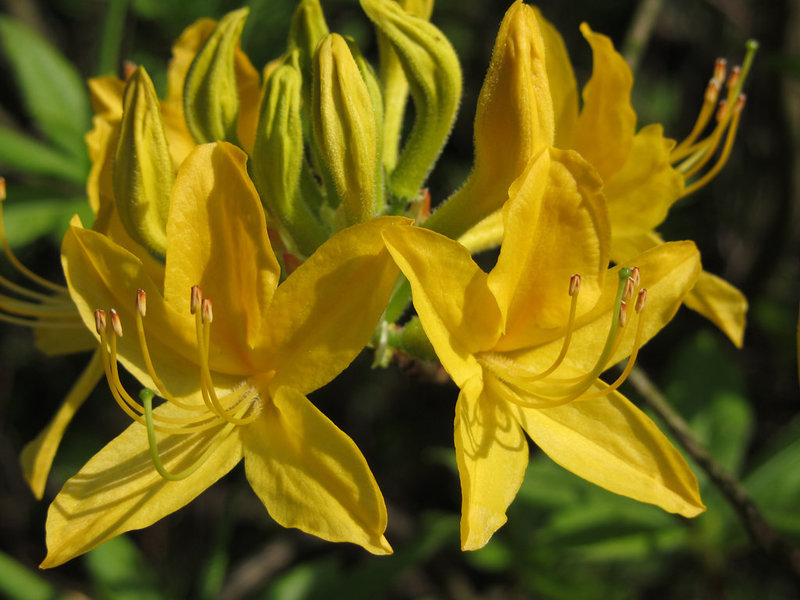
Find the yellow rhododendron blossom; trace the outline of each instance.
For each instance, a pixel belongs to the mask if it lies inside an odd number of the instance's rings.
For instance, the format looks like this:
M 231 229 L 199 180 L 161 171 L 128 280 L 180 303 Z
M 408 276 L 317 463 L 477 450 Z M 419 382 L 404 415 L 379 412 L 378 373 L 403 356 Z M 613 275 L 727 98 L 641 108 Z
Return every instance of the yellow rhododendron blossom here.
M 407 226 L 406 219 L 385 217 L 344 230 L 329 240 L 278 286 L 280 269 L 269 242 L 262 206 L 246 172 L 246 154 L 226 143 L 197 146 L 178 171 L 170 202 L 166 262 L 159 278 L 153 278 L 139 256 L 101 234 L 73 223 L 64 240 L 62 256 L 70 292 L 86 326 L 96 330 L 108 383 L 120 407 L 135 421 L 68 480 L 50 507 L 47 524 L 48 553 L 42 567 L 54 567 L 125 531 L 145 527 L 185 505 L 244 459 L 246 478 L 273 518 L 284 527 L 296 527 L 327 540 L 353 542 L 378 555 L 392 551 L 383 536 L 387 518 L 383 498 L 362 454 L 351 439 L 326 418 L 305 396 L 340 373 L 367 343 L 392 290 L 397 272 L 381 238 L 382 232 Z M 127 392 L 120 381 L 118 361 L 147 388 L 138 399 Z M 154 409 L 154 394 L 164 399 Z
M 603 181 L 611 229 L 611 259 L 621 263 L 662 242 L 654 230 L 664 221 L 673 202 L 701 187 L 718 173 L 730 154 L 744 103 L 744 95 L 740 93 L 756 46 L 749 44 L 744 68 L 732 70 L 725 99 L 716 105 L 726 77 L 724 64 L 718 62 L 695 127 L 680 145 L 664 137 L 662 125 L 649 125 L 636 132 L 636 116 L 630 101 L 633 77 L 629 67 L 608 38 L 582 23 L 580 30 L 593 52 L 593 74 L 582 91 L 583 102 L 580 111 L 576 81 L 562 37 L 535 9 L 517 0 L 508 11 L 498 34 L 491 63 L 481 93 L 475 119 L 475 166 L 466 184 L 432 215 L 426 227 L 459 239 L 474 251 L 499 244 L 502 234 L 502 219 L 498 212 L 509 186 L 532 156 L 546 145 L 575 150 L 597 170 Z M 687 305 L 715 323 L 739 347 L 742 342 L 747 304 L 743 295 L 722 279 L 703 272 L 695 289 L 686 298 Z M 715 114 L 717 123 L 706 138 L 700 136 Z M 715 165 L 706 168 L 718 153 Z M 469 232 L 469 227 L 485 219 Z
M 687 517 L 704 511 L 696 480 L 686 462 L 653 422 L 616 390 L 632 367 L 639 348 L 670 320 L 701 273 L 699 255 L 692 241 L 663 244 L 608 271 L 609 230 L 602 184 L 595 171 L 576 151 L 543 149 L 511 187 L 503 212 L 505 235 L 498 262 L 489 274 L 479 269 L 464 246 L 437 233 L 418 228 L 386 230 L 383 237 L 398 266 L 411 283 L 415 309 L 445 369 L 461 389 L 456 408 L 455 446 L 462 491 L 461 539 L 463 549 L 480 549 L 506 520 L 506 510 L 521 485 L 530 452 L 524 433 L 557 463 L 603 488 Z M 604 383 L 599 374 L 630 355 L 627 368 L 613 384 Z

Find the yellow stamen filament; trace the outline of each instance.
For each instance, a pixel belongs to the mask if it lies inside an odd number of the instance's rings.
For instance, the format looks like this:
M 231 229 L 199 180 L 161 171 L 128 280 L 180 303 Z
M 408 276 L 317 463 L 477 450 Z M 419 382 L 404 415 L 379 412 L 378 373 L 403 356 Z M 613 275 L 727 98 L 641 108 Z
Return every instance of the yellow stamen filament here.
M 566 339 L 556 360 L 545 372 L 534 373 L 499 354 L 487 353 L 478 359 L 496 378 L 498 390 L 505 399 L 514 404 L 526 408 L 553 408 L 567 404 L 575 400 L 600 397 L 617 389 L 628 377 L 637 357 L 642 338 L 643 322 L 641 316 L 647 293 L 644 289 L 638 291 L 634 307 L 637 326 L 629 359 L 623 374 L 605 390 L 587 393 L 598 379 L 601 373 L 609 367 L 608 361 L 616 354 L 624 335 L 622 331 L 626 326 L 630 317 L 624 297 L 632 298 L 636 290 L 630 290 L 631 285 L 638 287 L 639 274 L 637 270 L 622 268 L 619 274 L 620 278 L 609 333 L 605 345 L 592 369 L 584 375 L 570 378 L 549 378 L 541 383 L 547 385 L 547 389 L 542 389 L 541 385 L 535 388 L 531 384 L 543 379 L 561 365 L 567 353 L 569 344 Z M 569 336 L 573 330 L 574 314 L 570 314 Z
M 703 104 L 690 134 L 671 151 L 670 160 L 676 170 L 681 173 L 687 183 L 683 195 L 691 194 L 707 184 L 720 172 L 729 158 L 738 128 L 741 113 L 744 103 L 744 96 L 741 92 L 758 46 L 757 42 L 751 40 L 746 43 L 746 55 L 742 66 L 733 68 L 726 79 L 726 62 L 722 59 L 718 59 L 715 65 L 713 76 L 706 89 Z M 717 124 L 706 138 L 696 141 L 716 111 Z M 703 169 L 712 159 L 722 144 L 718 159 L 709 170 L 690 183 L 689 180 L 700 174 Z M 718 101 L 723 84 L 727 87 L 726 97 Z

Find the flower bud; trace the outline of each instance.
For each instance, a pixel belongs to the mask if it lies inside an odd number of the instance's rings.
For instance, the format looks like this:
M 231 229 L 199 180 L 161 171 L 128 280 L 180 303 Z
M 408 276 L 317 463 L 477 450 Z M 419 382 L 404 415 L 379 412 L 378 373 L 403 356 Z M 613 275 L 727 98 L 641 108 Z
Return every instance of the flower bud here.
M 172 161 L 161 117 L 159 102 L 152 83 L 144 68 L 139 66 L 128 81 L 123 98 L 123 110 L 112 173 L 116 206 L 120 219 L 129 235 L 155 255 L 164 258 L 166 251 L 166 226 L 174 177 Z
M 371 219 L 376 214 L 378 177 L 380 159 L 375 111 L 368 87 L 344 38 L 332 33 L 321 40 L 315 55 L 312 100 L 312 117 L 315 137 L 330 180 L 334 189 L 328 191 L 338 196 L 340 225 L 350 225 Z
M 235 66 L 235 54 L 249 9 L 243 8 L 229 13 L 223 17 L 196 56 L 187 74 L 184 89 L 184 111 L 188 128 L 198 143 L 205 143 L 217 141 L 237 141 L 236 127 L 239 111 L 239 95 L 237 86 Z
M 288 52 L 297 51 L 303 84 L 303 96 L 304 102 L 310 105 L 311 93 L 311 84 L 313 73 L 313 57 L 320 40 L 330 33 L 322 11 L 319 0 L 301 0 L 294 12 L 289 30 L 288 43 Z
M 389 189 L 397 196 L 408 199 L 416 197 L 444 144 L 449 134 L 457 112 L 462 83 L 460 66 L 454 49 L 441 31 L 425 20 L 411 15 L 404 11 L 398 3 L 391 0 L 361 0 L 362 9 L 395 51 L 408 81 L 415 106 L 415 122 L 389 179 Z
M 262 201 L 272 215 L 278 218 L 289 235 L 303 254 L 310 255 L 328 236 L 302 194 L 298 193 L 304 155 L 303 134 L 301 114 L 302 96 L 302 78 L 299 68 L 288 61 L 275 69 L 266 81 L 251 163 L 253 178 Z

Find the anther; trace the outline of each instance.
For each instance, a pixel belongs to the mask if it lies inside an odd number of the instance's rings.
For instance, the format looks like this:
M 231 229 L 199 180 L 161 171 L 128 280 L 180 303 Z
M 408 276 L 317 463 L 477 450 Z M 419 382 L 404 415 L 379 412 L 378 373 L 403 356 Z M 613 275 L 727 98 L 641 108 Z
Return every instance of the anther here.
M 628 301 L 632 296 L 634 292 L 635 288 L 635 282 L 633 277 L 628 277 L 625 283 L 625 288 L 623 294 L 623 301 Z
M 636 301 L 635 306 L 635 310 L 637 314 L 641 313 L 646 303 L 647 295 L 647 290 L 644 288 L 639 291 Z
M 138 289 L 136 296 L 136 307 L 140 315 L 143 317 L 146 315 L 146 306 L 147 308 L 146 299 L 146 292 L 142 289 Z
M 633 279 L 635 287 L 638 287 L 640 284 L 640 271 L 637 265 L 636 267 L 633 267 L 632 272 L 630 277 Z
M 739 81 L 741 73 L 741 66 L 735 66 L 731 71 L 727 81 L 727 89 L 730 90 L 735 88 Z
M 624 328 L 626 324 L 627 320 L 627 304 L 625 301 L 621 301 L 618 319 L 619 327 Z
M 123 332 L 120 318 L 116 310 L 112 308 L 109 312 L 111 324 L 114 331 L 117 337 L 123 337 Z
M 204 323 L 211 323 L 213 320 L 212 302 L 210 298 L 204 298 L 202 301 L 202 311 L 201 315 Z
M 716 114 L 716 119 L 718 122 L 723 120 L 727 115 L 727 99 L 722 99 L 719 104 Z
M 581 281 L 581 276 L 578 274 L 573 274 L 570 279 L 569 290 L 569 295 L 573 296 L 580 291 Z
M 715 81 L 718 85 L 718 87 L 722 85 L 726 78 L 727 62 L 726 58 L 717 58 L 715 62 L 712 81 Z
M 4 177 L 0 177 L 0 201 L 2 201 L 6 199 L 6 182 Z
M 106 312 L 100 309 L 96 309 L 94 313 L 95 319 L 96 330 L 98 334 L 104 334 L 107 328 Z
M 191 287 L 190 314 L 195 314 L 198 308 L 202 303 L 202 291 L 199 285 L 195 285 Z
M 704 99 L 706 103 L 711 104 L 715 104 L 717 101 L 721 87 L 721 83 L 716 80 L 712 78 L 709 82 L 706 89 Z
M 734 105 L 734 113 L 738 113 L 742 111 L 746 103 L 747 98 L 746 94 L 742 93 L 738 95 L 738 96 Z
M 137 66 L 134 62 L 127 60 L 123 64 L 123 79 L 127 82 L 133 75 L 136 70 Z

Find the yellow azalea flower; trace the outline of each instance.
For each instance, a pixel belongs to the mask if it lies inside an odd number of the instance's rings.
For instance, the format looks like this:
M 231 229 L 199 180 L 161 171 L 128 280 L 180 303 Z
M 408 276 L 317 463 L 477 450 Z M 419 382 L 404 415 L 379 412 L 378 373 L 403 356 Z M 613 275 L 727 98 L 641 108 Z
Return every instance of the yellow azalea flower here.
M 391 292 L 397 273 L 380 233 L 408 224 L 406 219 L 385 217 L 347 229 L 330 239 L 278 286 L 280 270 L 268 240 L 263 209 L 246 171 L 246 155 L 234 146 L 218 143 L 196 147 L 179 169 L 172 193 L 168 223 L 166 263 L 158 280 L 151 277 L 141 258 L 100 233 L 73 224 L 64 239 L 62 257 L 69 288 L 85 324 L 97 331 L 106 375 L 116 401 L 135 422 L 97 454 L 62 488 L 48 512 L 46 568 L 60 564 L 123 532 L 147 526 L 183 506 L 244 459 L 247 479 L 274 519 L 283 526 L 296 527 L 327 540 L 353 542 L 378 555 L 392 552 L 383 535 L 387 523 L 384 501 L 363 456 L 352 441 L 311 404 L 305 395 L 329 382 L 352 361 L 370 337 Z M 148 389 L 137 400 L 125 390 L 119 378 L 118 361 Z M 165 400 L 153 409 L 153 392 Z
M 529 454 L 523 431 L 553 460 L 580 476 L 607 489 L 685 516 L 694 516 L 703 510 L 695 477 L 677 450 L 645 415 L 616 390 L 631 369 L 639 348 L 671 319 L 700 273 L 699 254 L 691 241 L 659 245 L 623 266 L 608 270 L 609 232 L 602 183 L 595 171 L 577 152 L 544 148 L 511 187 L 503 212 L 505 235 L 497 264 L 489 274 L 481 271 L 461 244 L 429 230 L 414 228 L 388 230 L 383 234 L 390 252 L 412 287 L 415 309 L 443 365 L 460 389 L 455 421 L 455 446 L 462 491 L 461 539 L 463 549 L 480 549 L 506 520 L 506 510 L 521 485 Z M 627 368 L 612 385 L 598 379 L 603 371 L 630 355 Z
M 700 188 L 718 173 L 730 154 L 745 99 L 740 92 L 755 48 L 750 44 L 744 68 L 730 73 L 726 98 L 717 106 L 718 97 L 726 78 L 724 64 L 718 62 L 695 127 L 680 145 L 664 137 L 662 125 L 649 125 L 636 132 L 636 116 L 630 101 L 633 77 L 629 67 L 608 38 L 582 23 L 581 31 L 593 51 L 593 74 L 582 91 L 583 101 L 580 111 L 576 81 L 562 37 L 535 9 L 518 1 L 509 8 L 498 34 L 491 64 L 480 96 L 475 119 L 475 167 L 468 181 L 441 209 L 434 212 L 426 227 L 459 239 L 474 251 L 497 245 L 502 237 L 502 217 L 496 211 L 504 202 L 509 184 L 517 177 L 528 160 L 546 145 L 578 151 L 598 172 L 603 180 L 611 228 L 611 259 L 621 263 L 662 242 L 654 230 L 664 221 L 671 205 L 680 198 Z M 687 305 L 715 323 L 739 347 L 742 343 L 747 303 L 743 295 L 724 280 L 704 272 L 686 299 Z M 706 138 L 699 137 L 716 114 L 717 124 Z M 720 150 L 716 164 L 702 172 Z M 486 219 L 471 231 L 466 230 L 482 219 Z

